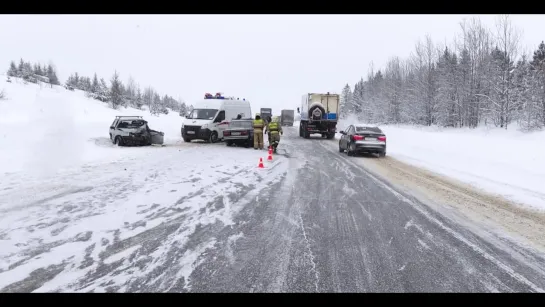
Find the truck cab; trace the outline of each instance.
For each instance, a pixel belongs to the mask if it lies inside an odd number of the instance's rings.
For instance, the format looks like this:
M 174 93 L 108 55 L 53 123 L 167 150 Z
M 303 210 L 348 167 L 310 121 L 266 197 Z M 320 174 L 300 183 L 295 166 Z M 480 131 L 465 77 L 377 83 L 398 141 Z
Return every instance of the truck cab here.
M 261 119 L 265 121 L 266 122 L 268 117 L 270 116 L 272 119 L 272 109 L 270 108 L 261 108 L 260 111 L 260 115 Z

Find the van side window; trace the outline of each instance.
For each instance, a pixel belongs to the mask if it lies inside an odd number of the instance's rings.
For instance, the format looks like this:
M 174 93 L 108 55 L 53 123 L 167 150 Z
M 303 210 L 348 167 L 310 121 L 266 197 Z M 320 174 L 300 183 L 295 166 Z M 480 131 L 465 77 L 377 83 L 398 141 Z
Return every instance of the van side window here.
M 217 116 L 215 120 L 214 119 L 214 123 L 223 122 L 221 121 L 225 120 L 225 111 L 220 111 Z

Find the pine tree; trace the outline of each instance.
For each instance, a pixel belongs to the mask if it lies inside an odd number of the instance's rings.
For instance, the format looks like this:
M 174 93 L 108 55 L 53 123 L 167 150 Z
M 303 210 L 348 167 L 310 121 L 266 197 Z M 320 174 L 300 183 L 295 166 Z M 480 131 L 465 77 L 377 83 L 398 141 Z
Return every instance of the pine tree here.
M 17 77 L 17 67 L 14 61 L 11 61 L 9 71 L 8 69 L 7 75 L 11 77 Z
M 97 75 L 95 72 L 93 79 L 91 87 L 91 92 L 95 94 L 97 94 L 99 91 L 99 82 L 97 76 Z
M 21 57 L 17 70 L 17 77 L 21 77 L 23 76 L 23 72 L 24 62 L 22 58 Z
M 137 86 L 135 102 L 135 106 L 137 109 L 141 109 L 143 105 L 143 103 L 142 94 L 139 86 Z
M 115 109 L 119 107 L 123 102 L 123 97 L 122 86 L 121 82 L 117 73 L 117 71 L 115 71 L 113 76 L 111 80 L 110 97 L 112 104 L 113 108 Z
M 344 118 L 346 118 L 349 112 L 349 106 L 351 102 L 352 94 L 352 92 L 349 84 L 346 84 L 342 91 L 342 93 L 340 99 L 341 99 L 339 109 L 339 114 Z
M 541 90 L 536 90 L 536 94 L 539 98 L 539 107 L 538 112 L 541 119 L 542 126 L 545 126 L 545 44 L 542 40 L 537 50 L 534 52 L 533 57 L 531 64 L 532 69 L 534 78 L 536 83 L 536 87 Z
M 33 70 L 32 65 L 28 62 L 24 62 L 23 65 L 22 71 L 22 75 L 23 79 L 28 80 L 30 80 L 33 74 Z
M 49 78 L 49 83 L 52 85 L 60 85 L 60 81 L 59 81 L 54 68 L 52 64 L 50 64 L 47 66 L 46 77 Z
M 102 77 L 100 80 L 99 92 L 102 97 L 103 100 L 105 101 L 109 101 L 109 93 L 110 91 L 108 86 L 106 82 Z

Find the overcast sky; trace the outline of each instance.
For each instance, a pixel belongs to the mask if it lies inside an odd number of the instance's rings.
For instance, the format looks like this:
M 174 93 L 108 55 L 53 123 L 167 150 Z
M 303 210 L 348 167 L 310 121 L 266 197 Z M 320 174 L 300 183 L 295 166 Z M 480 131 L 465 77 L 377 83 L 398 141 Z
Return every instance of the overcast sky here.
M 303 94 L 309 92 L 340 92 L 345 83 L 353 84 L 366 74 L 370 63 L 374 62 L 375 68 L 382 68 L 391 56 L 407 57 L 414 48 L 416 41 L 428 34 L 437 42 L 450 43 L 460 30 L 459 21 L 471 15 L 0 15 L 0 69 L 7 69 L 10 61 L 22 58 L 27 61 L 47 63 L 51 61 L 55 64 L 62 83 L 73 72 L 92 77 L 95 72 L 108 81 L 116 69 L 125 82 L 131 75 L 142 87 L 151 85 L 160 93 L 183 98 L 188 104 L 202 98 L 205 92 L 222 92 L 226 95 L 250 99 L 254 113 L 261 107 L 271 106 L 277 115 L 280 109 L 297 107 Z M 512 15 L 514 24 L 524 32 L 523 45 L 533 51 L 545 37 L 545 15 Z M 494 15 L 481 15 L 481 20 L 491 29 L 494 25 Z

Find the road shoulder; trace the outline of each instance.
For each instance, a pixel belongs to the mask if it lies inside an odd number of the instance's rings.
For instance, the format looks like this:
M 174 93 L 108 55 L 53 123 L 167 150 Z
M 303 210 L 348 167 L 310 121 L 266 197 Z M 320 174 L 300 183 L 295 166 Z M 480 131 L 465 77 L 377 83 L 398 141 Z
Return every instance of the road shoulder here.
M 537 249 L 545 253 L 545 213 L 530 209 L 507 200 L 500 196 L 489 194 L 459 181 L 405 163 L 391 157 L 382 158 L 368 157 L 355 157 L 354 161 L 371 173 L 386 180 L 397 188 L 414 196 L 427 205 L 449 217 L 465 223 L 469 227 L 473 228 L 477 227 L 502 239 L 514 240 L 530 248 Z

